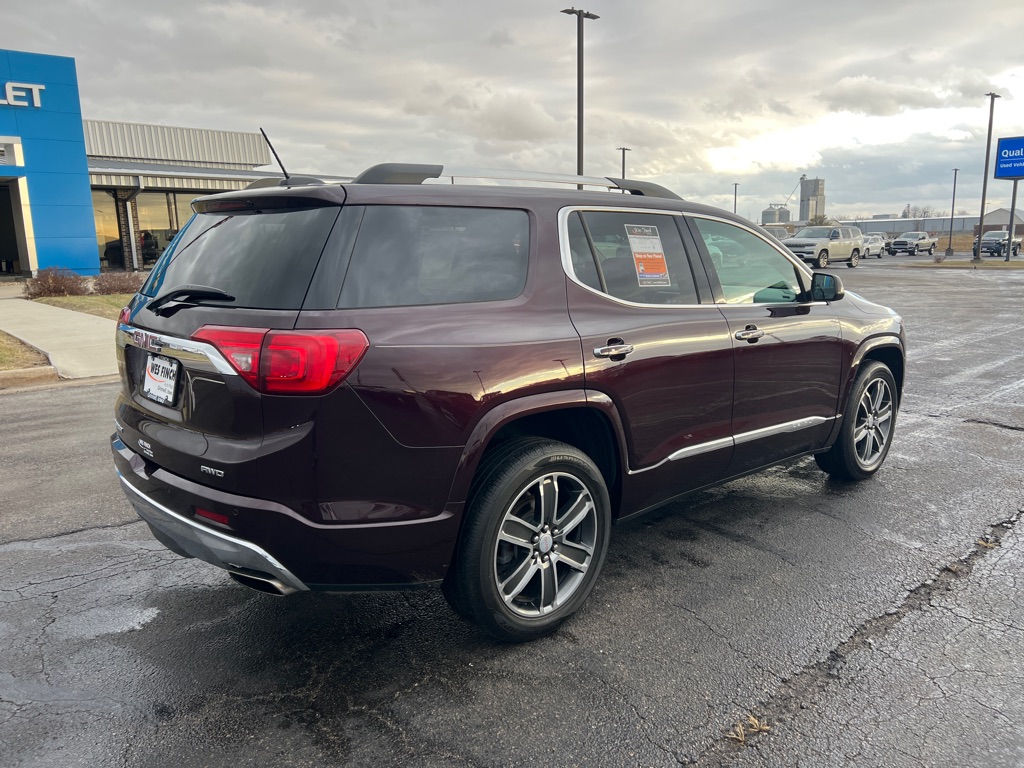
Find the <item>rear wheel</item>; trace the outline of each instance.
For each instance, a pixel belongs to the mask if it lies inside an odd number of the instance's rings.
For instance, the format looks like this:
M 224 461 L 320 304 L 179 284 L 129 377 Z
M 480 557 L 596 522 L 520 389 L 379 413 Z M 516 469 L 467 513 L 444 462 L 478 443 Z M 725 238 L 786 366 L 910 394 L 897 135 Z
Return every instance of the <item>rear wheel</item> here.
M 442 588 L 453 609 L 502 641 L 527 642 L 551 633 L 583 604 L 597 579 L 607 550 L 611 521 L 610 502 L 604 479 L 593 461 L 581 451 L 566 444 L 538 438 L 522 438 L 500 445 L 485 457 L 477 474 L 453 567 Z
M 831 476 L 848 480 L 863 480 L 875 474 L 884 462 L 892 441 L 897 413 L 896 383 L 888 367 L 877 361 L 870 361 L 864 364 L 855 381 L 838 439 L 830 450 L 814 455 L 818 466 Z
M 933 244 L 929 247 L 928 252 L 929 255 L 934 255 L 936 249 L 934 244 Z
M 858 251 L 854 250 L 847 264 L 847 268 L 855 268 L 859 264 L 860 256 Z
M 829 262 L 829 257 L 827 251 L 823 251 L 818 254 L 816 261 L 816 264 L 819 269 L 823 269 L 827 267 Z

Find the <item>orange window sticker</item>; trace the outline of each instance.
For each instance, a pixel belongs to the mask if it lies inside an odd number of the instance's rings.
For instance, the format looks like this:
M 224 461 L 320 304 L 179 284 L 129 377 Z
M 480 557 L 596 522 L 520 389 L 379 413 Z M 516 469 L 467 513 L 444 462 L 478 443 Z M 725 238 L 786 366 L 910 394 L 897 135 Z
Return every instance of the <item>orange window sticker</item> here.
M 632 253 L 639 286 L 671 286 L 671 281 L 669 275 L 663 245 L 657 227 L 646 225 L 630 225 L 626 224 L 625 228 Z

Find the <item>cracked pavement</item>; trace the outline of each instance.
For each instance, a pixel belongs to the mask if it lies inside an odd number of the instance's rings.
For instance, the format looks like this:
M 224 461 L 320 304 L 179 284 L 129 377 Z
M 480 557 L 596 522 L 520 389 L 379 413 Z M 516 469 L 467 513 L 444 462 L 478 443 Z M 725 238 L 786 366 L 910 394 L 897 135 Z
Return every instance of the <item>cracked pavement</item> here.
M 1024 309 L 1024 273 L 905 270 L 868 264 L 840 273 L 847 287 L 898 309 L 908 322 L 909 375 L 893 448 L 880 475 L 860 485 L 833 482 L 808 458 L 691 497 L 614 530 L 603 576 L 583 611 L 554 636 L 525 646 L 497 646 L 451 614 L 438 591 L 344 596 L 301 594 L 281 599 L 245 590 L 212 566 L 170 554 L 138 522 L 117 485 L 107 449 L 114 385 L 66 387 L 0 395 L 6 439 L 0 447 L 0 565 L 0 766 L 308 766 L 331 765 L 478 766 L 504 765 L 901 766 L 1024 764 L 1024 600 L 1017 585 L 1024 555 L 1020 518 L 1024 509 L 1024 356 L 1015 339 Z M 752 714 L 770 730 L 728 737 Z

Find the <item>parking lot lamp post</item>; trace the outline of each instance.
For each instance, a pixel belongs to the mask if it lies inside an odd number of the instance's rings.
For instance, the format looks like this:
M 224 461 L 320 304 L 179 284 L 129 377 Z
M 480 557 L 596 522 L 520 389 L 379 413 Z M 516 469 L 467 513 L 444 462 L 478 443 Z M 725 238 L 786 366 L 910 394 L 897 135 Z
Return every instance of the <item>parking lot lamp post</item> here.
M 986 94 L 990 99 L 990 107 L 984 169 L 980 219 L 979 221 L 978 242 L 978 249 L 974 254 L 972 261 L 981 261 L 981 238 L 984 233 L 984 226 L 990 156 L 992 133 L 993 127 L 994 105 L 995 99 L 1002 97 L 994 92 L 990 92 Z
M 625 153 L 628 151 L 631 151 L 631 148 L 623 146 L 616 149 L 621 152 L 621 177 L 619 178 L 626 179 L 626 157 Z
M 733 183 L 734 191 L 734 202 L 733 213 L 736 215 L 737 211 L 738 189 L 739 183 Z
M 562 13 L 577 16 L 577 175 L 582 176 L 584 167 L 584 39 L 584 19 L 599 19 L 597 15 L 581 9 L 574 8 L 562 9 Z M 577 186 L 582 190 L 582 185 Z
M 952 169 L 954 173 L 952 199 L 950 221 L 949 244 L 945 254 L 946 258 L 951 258 L 954 252 L 952 247 L 953 227 L 955 211 L 956 185 L 959 168 Z

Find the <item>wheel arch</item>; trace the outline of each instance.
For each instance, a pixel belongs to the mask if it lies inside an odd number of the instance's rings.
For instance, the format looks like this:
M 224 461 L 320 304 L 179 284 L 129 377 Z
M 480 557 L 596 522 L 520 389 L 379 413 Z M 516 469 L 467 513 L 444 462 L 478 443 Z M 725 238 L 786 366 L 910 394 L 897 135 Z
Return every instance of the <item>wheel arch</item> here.
M 894 336 L 884 336 L 870 339 L 861 345 L 854 357 L 847 385 L 847 391 L 857 375 L 862 364 L 867 361 L 873 360 L 881 362 L 889 368 L 897 385 L 897 397 L 901 402 L 904 385 L 905 375 L 905 352 L 899 338 Z
M 468 501 L 473 480 L 481 460 L 488 451 L 510 439 L 529 436 L 546 438 L 566 443 L 580 449 L 595 462 L 605 480 L 612 505 L 613 517 L 617 517 L 621 499 L 622 479 L 625 473 L 625 438 L 620 418 L 614 404 L 607 395 L 583 390 L 568 390 L 529 396 L 500 404 L 486 413 L 475 426 L 461 456 L 449 495 L 449 503 L 464 503 Z

